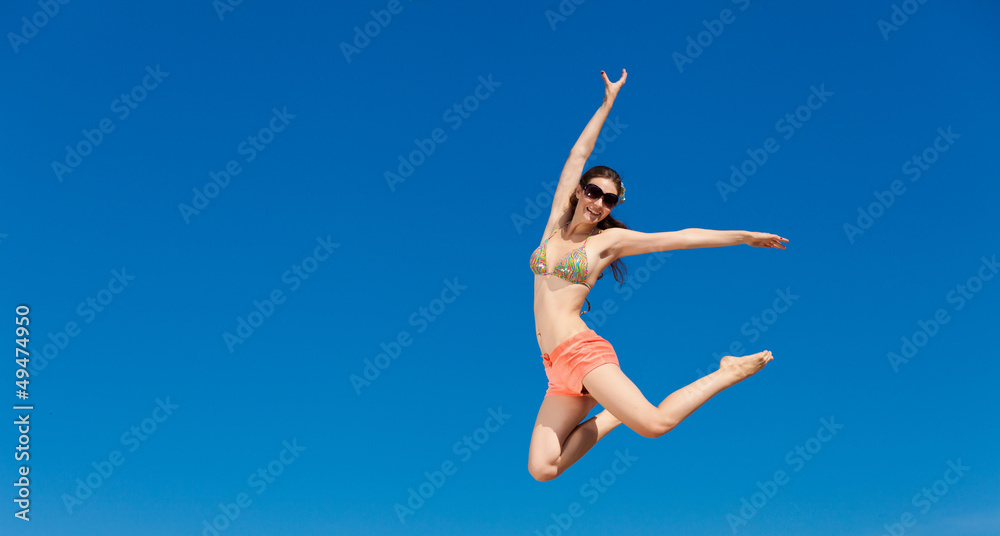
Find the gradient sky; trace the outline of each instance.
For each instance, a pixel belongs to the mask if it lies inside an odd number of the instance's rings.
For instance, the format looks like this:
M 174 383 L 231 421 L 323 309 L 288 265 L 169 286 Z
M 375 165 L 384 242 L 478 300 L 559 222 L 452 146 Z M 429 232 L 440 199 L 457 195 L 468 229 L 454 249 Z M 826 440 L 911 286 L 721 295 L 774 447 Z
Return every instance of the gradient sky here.
M 30 305 L 30 397 L 18 402 L 14 361 L 5 366 L 9 404 L 30 403 L 30 523 L 15 518 L 17 426 L 2 432 L 3 534 L 58 535 L 462 534 L 933 535 L 982 536 L 1000 534 L 1000 464 L 996 388 L 1000 309 L 997 130 L 1000 8 L 992 1 L 765 3 L 743 0 L 652 7 L 599 1 L 469 5 L 424 1 L 305 3 L 193 1 L 127 4 L 17 0 L 6 5 L 0 22 L 9 48 L 0 54 L 4 102 L 0 279 L 11 347 L 17 305 Z M 776 358 L 763 372 L 714 398 L 667 436 L 651 441 L 621 426 L 556 481 L 537 483 L 527 472 L 527 446 L 546 382 L 533 330 L 530 254 L 541 238 L 547 190 L 604 93 L 599 71 L 618 72 L 630 72 L 591 161 L 620 171 L 629 193 L 614 215 L 636 230 L 654 232 L 696 227 L 774 232 L 790 239 L 788 249 L 716 248 L 625 258 L 630 277 L 623 288 L 608 273 L 591 292 L 587 322 L 616 347 L 623 369 L 654 403 L 713 369 L 734 343 L 745 354 L 770 348 Z

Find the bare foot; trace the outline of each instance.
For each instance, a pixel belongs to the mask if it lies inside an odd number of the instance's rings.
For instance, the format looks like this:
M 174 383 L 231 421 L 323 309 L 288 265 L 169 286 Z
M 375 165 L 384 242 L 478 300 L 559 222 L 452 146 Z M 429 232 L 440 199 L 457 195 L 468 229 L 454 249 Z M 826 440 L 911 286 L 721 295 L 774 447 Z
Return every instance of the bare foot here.
M 730 373 L 734 378 L 734 383 L 741 381 L 753 375 L 762 369 L 773 357 L 770 351 L 765 351 L 743 357 L 727 356 L 723 357 L 720 362 L 720 370 Z

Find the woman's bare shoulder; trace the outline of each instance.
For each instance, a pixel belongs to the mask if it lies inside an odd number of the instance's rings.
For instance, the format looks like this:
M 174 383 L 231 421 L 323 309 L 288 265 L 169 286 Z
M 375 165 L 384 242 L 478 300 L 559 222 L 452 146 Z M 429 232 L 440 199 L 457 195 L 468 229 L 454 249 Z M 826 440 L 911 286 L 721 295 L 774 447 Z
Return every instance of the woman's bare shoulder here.
M 552 233 L 570 221 L 570 215 L 565 214 L 557 218 L 553 217 L 548 220 L 541 236 L 540 242 L 543 242 L 553 234 Z
M 616 247 L 626 229 L 611 227 L 613 228 L 602 229 L 591 238 L 591 243 L 600 248 L 600 257 L 606 257 L 609 255 L 616 255 L 617 250 Z
M 600 238 L 601 241 L 606 242 L 613 242 L 619 239 L 626 234 L 634 231 L 630 229 L 626 229 L 617 227 L 613 227 L 601 230 L 595 236 Z

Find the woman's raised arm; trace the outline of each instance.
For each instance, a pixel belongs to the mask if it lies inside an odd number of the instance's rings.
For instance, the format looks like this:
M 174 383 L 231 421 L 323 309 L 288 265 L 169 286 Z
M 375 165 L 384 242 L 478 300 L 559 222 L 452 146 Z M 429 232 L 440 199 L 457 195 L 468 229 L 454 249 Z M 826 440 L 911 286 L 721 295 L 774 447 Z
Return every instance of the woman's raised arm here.
M 620 89 L 627 79 L 627 72 L 623 68 L 621 78 L 616 82 L 612 83 L 605 72 L 600 71 L 605 84 L 605 95 L 602 104 L 590 120 L 572 148 L 562 171 L 554 196 L 549 221 L 551 227 L 567 210 L 569 203 L 568 199 L 571 193 L 576 187 L 583 172 L 583 167 L 591 154 L 601 130 Z

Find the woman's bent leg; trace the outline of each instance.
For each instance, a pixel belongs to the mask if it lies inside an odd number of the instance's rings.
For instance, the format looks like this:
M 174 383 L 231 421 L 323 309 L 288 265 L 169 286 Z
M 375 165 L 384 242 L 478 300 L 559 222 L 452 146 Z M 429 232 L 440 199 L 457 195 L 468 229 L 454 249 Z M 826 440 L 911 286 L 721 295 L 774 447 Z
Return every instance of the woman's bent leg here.
M 657 406 L 652 405 L 629 378 L 616 366 L 603 365 L 590 372 L 584 379 L 584 385 L 596 401 L 618 418 L 627 426 L 645 437 L 658 437 L 671 430 L 714 395 L 759 371 L 772 357 L 769 351 L 742 357 L 727 356 L 721 360 L 719 370 L 671 394 Z
M 534 478 L 540 481 L 552 480 L 578 460 L 598 441 L 621 422 L 606 410 L 583 422 L 579 422 L 597 405 L 592 396 L 547 396 L 543 399 L 533 431 L 529 448 L 529 471 Z

